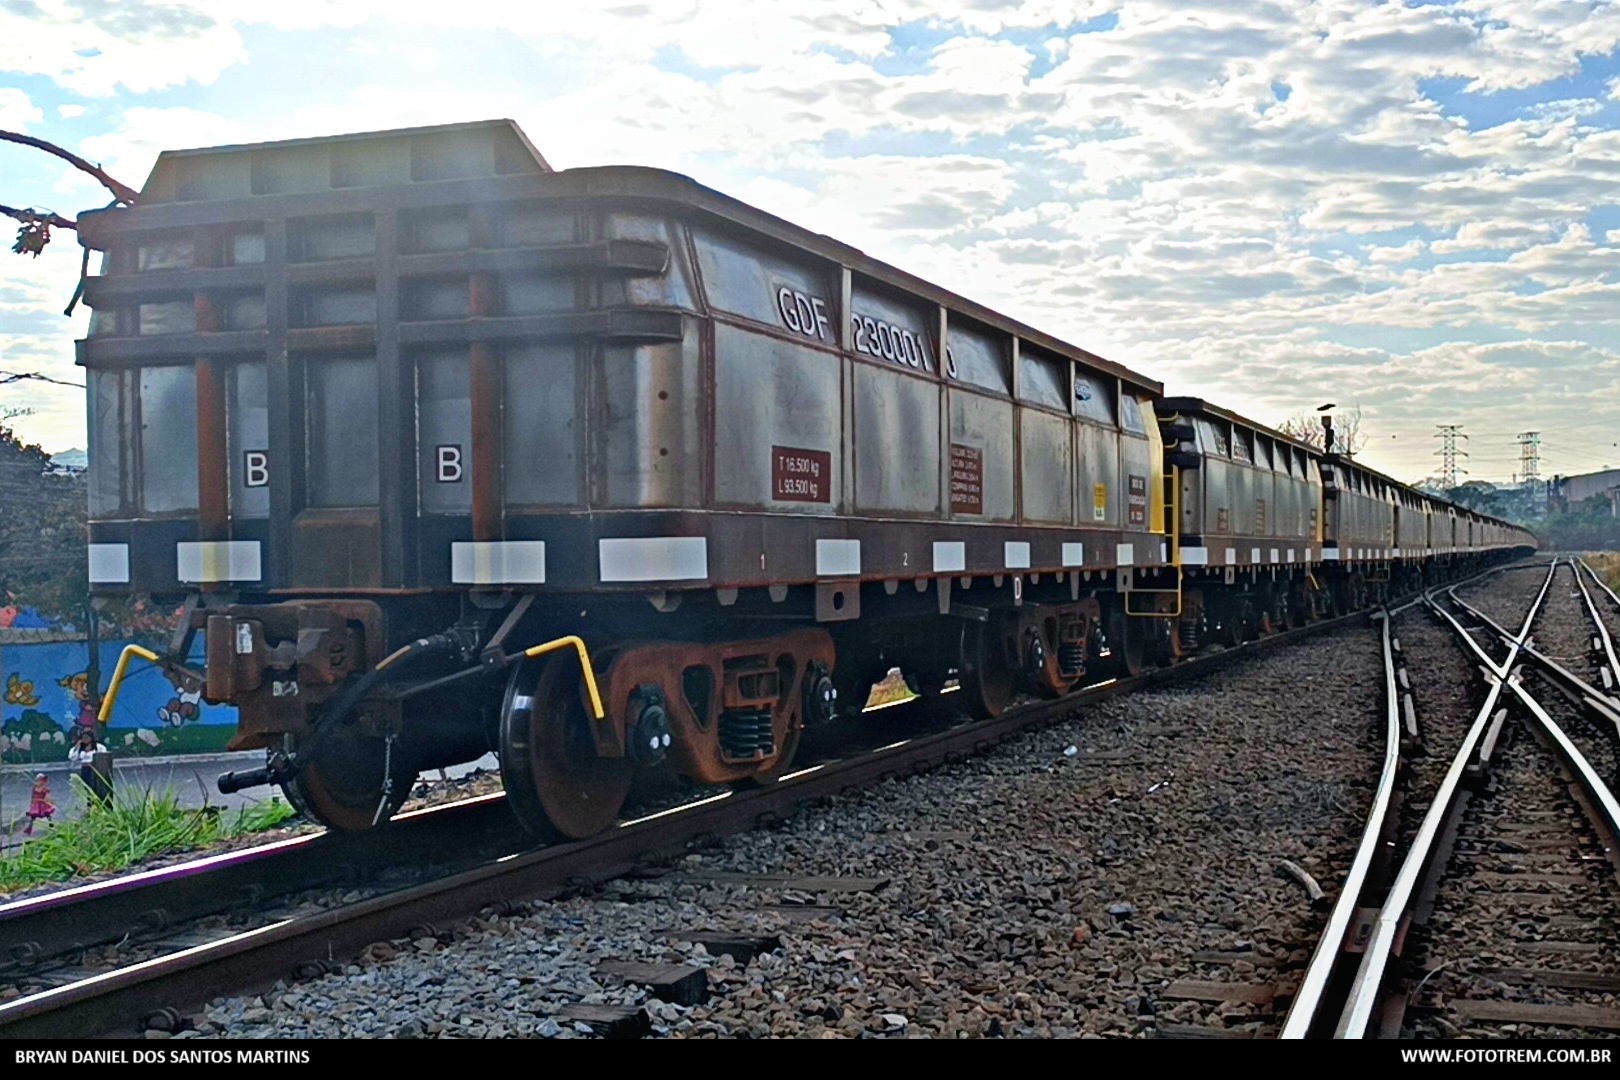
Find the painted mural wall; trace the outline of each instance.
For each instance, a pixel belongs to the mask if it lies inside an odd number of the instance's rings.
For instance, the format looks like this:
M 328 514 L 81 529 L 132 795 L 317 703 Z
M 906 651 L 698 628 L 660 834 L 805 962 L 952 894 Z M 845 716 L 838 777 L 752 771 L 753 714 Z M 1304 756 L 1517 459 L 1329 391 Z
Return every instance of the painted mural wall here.
M 0 679 L 4 684 L 3 708 L 0 712 L 0 761 L 11 763 L 63 762 L 77 728 L 95 723 L 97 698 L 90 684 L 88 644 L 81 636 L 54 631 L 0 629 Z M 101 740 L 119 756 L 149 756 L 223 751 L 234 731 L 237 715 L 233 708 L 205 704 L 200 688 L 140 660 L 133 660 Z M 101 689 L 105 689 L 126 641 L 101 642 L 99 652 Z M 201 668 L 201 656 L 192 659 Z

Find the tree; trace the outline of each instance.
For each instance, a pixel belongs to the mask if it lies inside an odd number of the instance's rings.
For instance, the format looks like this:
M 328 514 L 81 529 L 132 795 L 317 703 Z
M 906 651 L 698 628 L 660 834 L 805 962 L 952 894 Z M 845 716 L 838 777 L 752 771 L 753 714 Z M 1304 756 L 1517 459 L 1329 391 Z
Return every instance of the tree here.
M 49 457 L 40 446 L 24 442 L 7 422 L 28 410 L 0 408 L 0 603 L 37 607 L 45 614 L 79 622 L 86 610 L 89 596 L 85 556 L 88 482 L 86 476 L 47 475 Z M 20 222 L 12 251 L 37 258 L 51 241 L 53 229 L 78 229 L 77 221 L 47 209 L 0 204 L 0 214 Z M 135 204 L 139 193 L 106 173 L 102 168 L 51 142 L 0 128 L 0 141 L 32 148 L 62 159 L 99 182 L 112 196 L 111 206 Z M 39 373 L 6 373 L 0 382 L 34 379 L 57 382 Z M 82 281 L 66 311 L 70 315 L 83 287 Z
M 1362 410 L 1358 403 L 1343 411 L 1331 414 L 1334 433 L 1334 451 L 1350 457 L 1365 447 L 1367 436 L 1362 430 Z M 1323 412 L 1299 412 L 1276 425 L 1276 430 L 1297 440 L 1320 449 L 1324 447 L 1324 431 L 1322 423 Z
M 53 228 L 78 229 L 77 221 L 48 210 L 0 204 L 0 213 L 21 223 L 12 249 L 15 253 L 38 257 L 49 243 Z M 113 195 L 112 205 L 133 205 L 138 199 L 138 192 L 109 175 L 100 167 L 48 141 L 7 130 L 0 130 L 0 140 L 34 148 L 58 157 L 95 179 Z M 77 293 L 67 309 L 69 314 L 77 300 Z
M 1549 515 L 1543 525 L 1544 534 L 1552 549 L 1582 551 L 1620 549 L 1620 519 L 1614 518 L 1611 504 L 1605 496 L 1599 495 Z
M 1500 517 L 1506 516 L 1503 494 L 1495 485 L 1488 482 L 1475 480 L 1464 483 L 1443 491 L 1443 496 L 1452 503 L 1482 513 Z
M 9 426 L 0 420 L 0 603 L 37 607 L 42 613 L 75 622 L 81 620 L 88 598 L 87 568 L 84 553 L 86 538 L 87 481 L 84 476 L 45 475 L 50 457 L 37 445 L 25 443 Z

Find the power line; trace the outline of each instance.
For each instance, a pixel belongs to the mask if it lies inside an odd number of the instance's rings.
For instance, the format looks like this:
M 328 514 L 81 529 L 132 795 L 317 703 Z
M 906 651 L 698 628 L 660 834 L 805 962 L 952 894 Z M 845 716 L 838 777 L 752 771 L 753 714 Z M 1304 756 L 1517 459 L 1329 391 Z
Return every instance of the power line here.
M 0 371 L 0 385 L 10 384 L 21 381 L 36 381 L 73 388 L 84 389 L 86 384 L 66 381 L 54 378 L 38 372 L 14 372 Z

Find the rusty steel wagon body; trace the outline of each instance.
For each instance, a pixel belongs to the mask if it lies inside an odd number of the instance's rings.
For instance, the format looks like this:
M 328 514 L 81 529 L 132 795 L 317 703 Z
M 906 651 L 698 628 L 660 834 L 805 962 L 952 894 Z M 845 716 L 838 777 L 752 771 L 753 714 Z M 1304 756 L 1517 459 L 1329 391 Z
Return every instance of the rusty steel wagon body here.
M 281 782 L 308 812 L 340 828 L 366 828 L 391 814 L 417 771 L 498 751 L 514 809 L 537 834 L 583 836 L 610 824 L 639 768 L 670 767 L 704 784 L 770 778 L 787 769 L 803 725 L 862 707 L 870 687 L 898 669 L 922 693 L 959 688 L 977 711 L 999 712 L 1017 692 L 1063 693 L 1100 670 L 1132 669 L 1174 651 L 1183 625 L 1180 534 L 1209 510 L 1217 470 L 1234 492 L 1232 534 L 1286 550 L 1290 606 L 1309 607 L 1306 568 L 1322 555 L 1319 455 L 1230 415 L 1203 410 L 1194 422 L 1202 481 L 1178 488 L 1158 382 L 670 172 L 621 167 L 553 171 L 513 123 L 504 121 L 162 154 L 136 205 L 83 215 L 79 238 L 104 259 L 84 291 L 95 315 L 79 353 L 90 386 L 92 587 L 188 598 L 171 658 L 205 635 L 207 699 L 240 707 L 238 747 L 267 749 L 267 766 L 234 782 Z

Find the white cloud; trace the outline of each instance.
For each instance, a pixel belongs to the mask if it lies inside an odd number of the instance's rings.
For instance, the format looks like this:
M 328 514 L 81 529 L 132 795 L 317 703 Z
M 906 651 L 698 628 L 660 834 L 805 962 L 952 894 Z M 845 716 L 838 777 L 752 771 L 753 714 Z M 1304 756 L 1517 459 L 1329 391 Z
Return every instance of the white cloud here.
M 1620 426 L 1613 311 L 1620 307 L 1620 240 L 1614 230 L 1595 240 L 1585 222 L 1620 189 L 1620 133 L 1611 120 L 1620 77 L 1567 84 L 1590 61 L 1612 62 L 1620 36 L 1620 5 L 1609 0 L 1475 0 L 1424 6 L 1354 0 L 853 0 L 792 6 L 746 0 L 628 0 L 618 5 L 471 5 L 373 0 L 130 0 L 40 0 L 41 18 L 0 15 L 0 32 L 27 45 L 0 58 L 0 68 L 50 78 L 78 96 L 107 96 L 108 128 L 82 147 L 137 183 L 160 148 L 324 134 L 511 114 L 558 167 L 632 162 L 675 169 L 1191 391 L 1276 419 L 1322 397 L 1363 401 L 1369 428 L 1398 437 L 1380 444 L 1381 464 L 1418 475 L 1427 470 L 1427 424 L 1464 414 L 1481 425 L 1555 427 L 1560 409 L 1581 407 Z M 249 61 L 280 33 L 325 30 L 295 39 L 319 48 L 333 78 L 319 93 L 281 93 L 277 72 Z M 1435 78 L 1499 112 L 1518 90 L 1557 87 L 1560 98 L 1476 125 L 1427 95 Z M 233 84 L 259 86 L 279 107 L 242 117 L 198 90 L 231 68 Z M 506 77 L 460 43 L 479 33 L 530 59 L 523 78 Z M 101 201 L 93 183 L 64 173 L 62 198 Z M 1083 22 L 1115 13 L 1113 29 L 1080 34 Z M 45 356 L 52 323 L 26 346 Z M 43 292 L 14 301 L 46 310 Z M 1560 388 L 1531 392 L 1552 371 Z
M 63 87 L 88 96 L 107 96 L 120 87 L 137 94 L 193 82 L 210 83 L 223 71 L 247 59 L 238 30 L 210 15 L 207 3 L 160 0 L 23 0 L 0 7 L 0 39 L 7 43 L 0 70 L 47 77 Z
M 16 131 L 23 131 L 44 119 L 44 114 L 23 91 L 13 88 L 0 88 L 0 128 Z
M 1492 221 L 1469 221 L 1460 227 L 1452 239 L 1437 240 L 1429 246 L 1435 254 L 1450 254 L 1458 252 L 1520 248 L 1543 239 L 1552 231 L 1552 226 L 1545 222 Z
M 1397 246 L 1373 246 L 1366 251 L 1366 259 L 1374 265 L 1387 265 L 1408 262 L 1422 254 L 1428 246 L 1422 239 L 1415 239 Z

